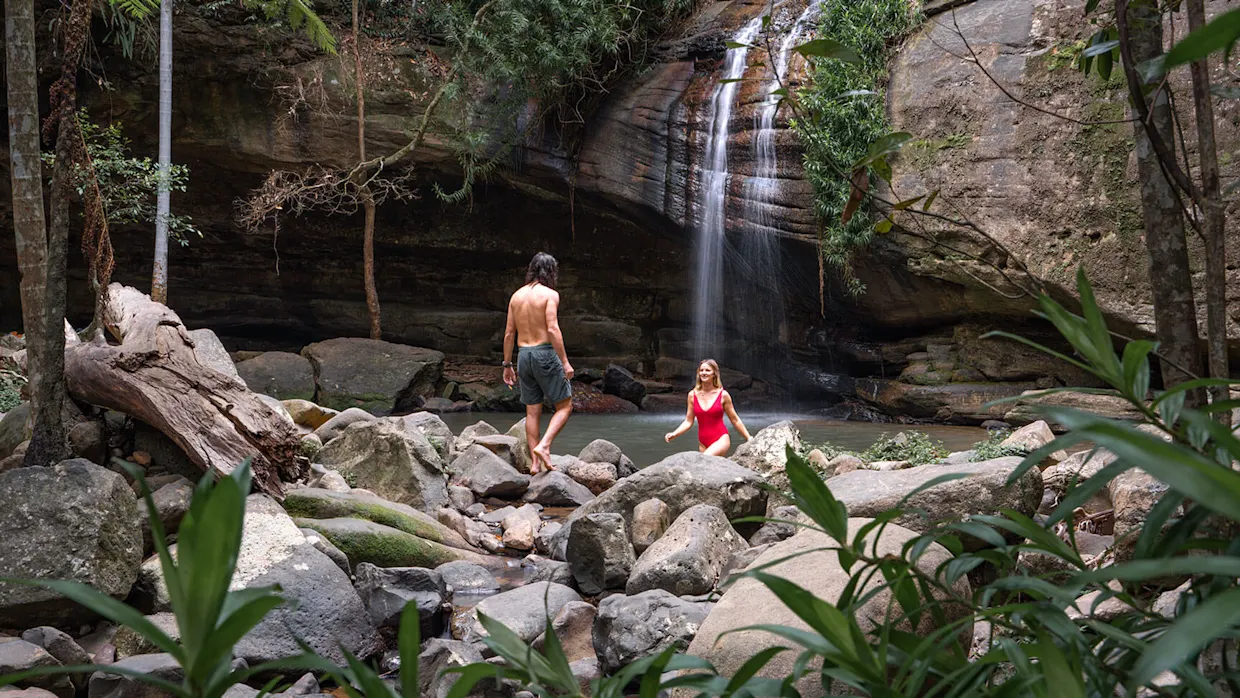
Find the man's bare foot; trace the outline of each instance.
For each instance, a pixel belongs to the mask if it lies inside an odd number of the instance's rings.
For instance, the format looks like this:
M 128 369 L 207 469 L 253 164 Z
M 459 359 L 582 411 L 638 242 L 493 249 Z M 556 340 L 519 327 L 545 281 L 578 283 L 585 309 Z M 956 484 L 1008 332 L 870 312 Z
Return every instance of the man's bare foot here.
M 532 468 L 537 467 L 541 462 L 541 467 L 538 472 L 548 472 L 554 470 L 550 461 L 551 456 L 549 446 L 541 444 L 530 450 L 535 464 Z

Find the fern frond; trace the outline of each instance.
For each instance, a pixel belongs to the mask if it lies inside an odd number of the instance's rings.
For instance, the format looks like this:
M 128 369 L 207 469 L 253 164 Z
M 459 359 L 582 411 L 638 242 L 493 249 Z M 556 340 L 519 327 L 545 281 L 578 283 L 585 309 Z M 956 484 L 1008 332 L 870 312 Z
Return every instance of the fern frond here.
M 158 0 L 109 0 L 112 7 L 135 20 L 144 20 L 158 13 L 160 7 Z
M 303 30 L 317 48 L 329 54 L 336 55 L 337 41 L 324 23 L 304 0 L 246 0 L 243 4 L 247 9 L 260 11 L 269 21 L 283 12 L 290 28 Z M 114 0 L 118 1 L 141 2 L 150 0 Z

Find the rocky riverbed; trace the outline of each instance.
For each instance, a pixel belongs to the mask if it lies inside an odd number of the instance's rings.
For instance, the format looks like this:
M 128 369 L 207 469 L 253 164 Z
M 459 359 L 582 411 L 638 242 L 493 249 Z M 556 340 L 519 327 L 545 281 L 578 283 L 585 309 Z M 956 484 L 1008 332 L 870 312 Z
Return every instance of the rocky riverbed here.
M 778 563 L 769 570 L 793 580 L 829 602 L 840 594 L 845 577 L 834 554 L 813 551 L 826 541 L 794 525 L 802 514 L 764 486 L 785 487 L 786 448 L 802 452 L 850 513 L 854 529 L 940 474 L 964 476 L 912 497 L 907 515 L 886 528 L 878 549 L 897 552 L 903 542 L 936 524 L 1010 509 L 1035 518 L 1053 508 L 1069 482 L 1095 472 L 1114 458 L 1105 452 L 1059 453 L 1007 486 L 1020 457 L 979 458 L 979 452 L 962 450 L 919 466 L 907 461 L 868 461 L 852 453 L 829 454 L 802 443 L 797 426 L 785 421 L 763 429 L 729 459 L 684 452 L 653 463 L 635 463 L 611 442 L 596 440 L 576 454 L 556 454 L 554 472 L 531 476 L 522 423 L 503 434 L 483 420 L 455 433 L 431 411 L 380 417 L 353 406 L 339 411 L 297 396 L 278 403 L 301 431 L 312 469 L 308 480 L 289 484 L 282 502 L 260 494 L 250 495 L 234 588 L 280 584 L 289 600 L 236 646 L 236 659 L 251 664 L 297 653 L 297 638 L 333 661 L 343 661 L 342 648 L 391 666 L 401 608 L 416 603 L 422 624 L 423 695 L 445 695 L 449 680 L 440 670 L 489 656 L 476 614 L 485 612 L 537 646 L 548 617 L 582 682 L 678 643 L 729 671 L 777 638 L 760 632 L 724 634 L 762 617 L 766 623 L 800 623 L 762 584 L 729 578 L 750 566 Z M 0 512 L 0 568 L 13 577 L 76 578 L 137 607 L 163 630 L 177 632 L 134 482 L 99 459 L 77 458 L 50 468 L 12 468 L 0 474 L 7 505 Z M 0 673 L 42 665 L 90 660 L 165 677 L 177 677 L 176 663 L 127 629 L 102 623 L 63 598 L 35 588 L 0 583 Z M 1114 538 L 1140 525 L 1162 491 L 1149 477 L 1130 472 L 1083 507 L 1088 527 L 1074 537 L 1085 558 L 1111 561 L 1132 553 Z M 174 537 L 194 487 L 173 452 L 132 450 L 158 440 L 137 435 L 120 450 L 142 467 L 154 490 L 155 513 Z M 150 695 L 132 681 L 101 673 L 22 684 L 27 696 L 125 698 Z M 1050 426 L 1037 421 L 1008 436 L 1000 446 L 1016 453 L 1036 448 L 1054 438 Z M 930 571 L 952 554 L 933 544 L 918 563 Z M 318 693 L 317 679 L 308 674 L 288 694 Z M 1045 575 L 1047 561 L 1029 556 L 1029 571 Z M 973 551 L 993 544 L 980 536 L 963 541 Z M 763 525 L 737 521 L 762 514 L 776 520 Z M 15 411 L 0 421 L 0 433 L 14 428 Z

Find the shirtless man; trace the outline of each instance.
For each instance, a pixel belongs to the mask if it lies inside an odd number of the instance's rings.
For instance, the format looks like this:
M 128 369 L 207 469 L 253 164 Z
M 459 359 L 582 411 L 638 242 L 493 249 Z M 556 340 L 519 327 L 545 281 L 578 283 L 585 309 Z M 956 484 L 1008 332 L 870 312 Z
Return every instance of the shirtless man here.
M 540 252 L 533 257 L 527 269 L 526 283 L 512 295 L 509 303 L 504 341 L 504 382 L 511 387 L 515 385 L 519 375 L 521 402 L 526 405 L 526 431 L 532 459 L 531 475 L 551 470 L 550 453 L 551 444 L 572 412 L 570 380 L 575 372 L 567 358 L 557 315 L 559 295 L 555 289 L 558 273 L 558 262 L 550 255 Z M 545 399 L 555 405 L 555 410 L 545 435 L 539 440 L 540 419 Z M 512 360 L 514 342 L 517 338 L 520 349 L 515 372 Z

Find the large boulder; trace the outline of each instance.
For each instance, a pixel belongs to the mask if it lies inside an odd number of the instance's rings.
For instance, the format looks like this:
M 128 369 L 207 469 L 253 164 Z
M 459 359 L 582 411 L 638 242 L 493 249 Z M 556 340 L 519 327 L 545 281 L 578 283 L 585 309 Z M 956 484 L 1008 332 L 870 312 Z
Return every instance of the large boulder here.
M 406 605 L 412 603 L 417 608 L 422 637 L 435 637 L 443 630 L 444 608 L 449 592 L 442 576 L 435 570 L 413 567 L 380 568 L 368 563 L 361 563 L 355 570 L 356 588 L 370 615 L 371 621 L 378 627 L 399 628 L 403 611 Z
M 133 490 L 121 475 L 82 459 L 72 459 L 51 467 L 18 468 L 0 474 L 0 492 L 4 505 L 0 507 L 0 575 L 21 579 L 68 579 L 88 584 L 104 594 L 124 599 L 135 582 L 142 559 L 142 531 L 145 527 Z M 62 623 L 89 617 L 87 610 L 42 587 L 0 583 L 0 617 L 9 628 Z
M 623 589 L 635 561 L 635 555 L 629 539 L 628 528 L 623 516 L 617 513 L 597 513 L 584 516 L 574 523 L 568 536 L 565 554 L 573 575 L 580 589 L 586 594 L 593 595 L 611 589 Z
M 500 622 L 514 632 L 525 642 L 531 642 L 545 630 L 547 619 L 554 618 L 566 604 L 583 600 L 577 592 L 566 586 L 550 582 L 541 581 L 531 583 L 487 598 L 478 603 L 470 613 L 473 618 L 470 633 L 473 638 L 485 637 L 487 633 L 477 621 L 477 613 L 481 613 Z
M 301 352 L 313 365 L 316 377 L 316 403 L 339 410 L 357 406 L 374 414 L 385 414 L 391 411 L 416 406 L 417 398 L 432 395 L 442 375 L 444 354 L 438 351 L 364 338 L 338 338 L 307 345 Z
M 563 473 L 554 470 L 540 473 L 531 478 L 528 489 L 523 497 L 525 501 L 534 502 L 547 506 L 558 506 L 577 507 L 593 499 L 594 495 L 587 487 Z
M 761 515 L 766 511 L 767 496 L 762 476 L 725 458 L 692 452 L 676 454 L 620 480 L 611 488 L 573 512 L 558 535 L 565 539 L 574 522 L 593 513 L 617 513 L 622 515 L 627 523 L 631 523 L 634 508 L 643 501 L 656 498 L 668 503 L 669 517 L 673 520 L 688 508 L 698 504 L 708 504 L 721 508 L 729 520 Z M 753 526 L 740 528 L 743 534 L 746 530 Z
M 298 640 L 302 640 L 321 656 L 337 663 L 345 662 L 342 647 L 360 657 L 369 656 L 382 647 L 381 640 L 347 574 L 328 557 L 310 544 L 298 526 L 276 501 L 265 495 L 255 494 L 247 498 L 241 549 L 230 588 L 234 590 L 278 585 L 289 602 L 275 609 L 236 645 L 233 653 L 251 665 L 299 654 Z M 144 574 L 156 601 L 156 610 L 167 610 L 167 592 L 157 557 L 143 565 Z
M 663 589 L 677 596 L 706 594 L 714 589 L 726 564 L 733 554 L 749 546 L 733 528 L 721 509 L 710 505 L 697 505 L 684 511 L 658 540 L 648 547 L 633 566 L 625 590 L 630 596 L 652 589 Z
M 31 406 L 29 402 L 22 402 L 0 417 L 0 461 L 12 454 L 17 446 L 31 437 L 28 421 L 31 414 Z
M 344 553 L 353 567 L 365 562 L 381 567 L 423 567 L 432 568 L 449 561 L 475 558 L 472 553 L 419 537 L 398 529 L 361 519 L 352 518 L 306 519 L 298 518 L 297 525 L 318 532 Z
M 782 625 L 806 631 L 810 628 L 763 584 L 753 578 L 741 578 L 731 585 L 701 625 L 687 652 L 712 662 L 721 675 L 731 676 L 751 657 L 769 647 L 787 645 L 787 641 L 764 631 L 733 632 L 756 624 Z M 826 535 L 812 530 L 804 529 L 792 538 L 772 546 L 751 563 L 750 567 L 766 566 L 767 573 L 797 584 L 822 601 L 834 606 L 849 580 L 849 574 L 840 567 L 838 557 L 830 548 L 836 543 Z M 872 536 L 865 547 L 874 556 L 901 555 L 903 545 L 917 537 L 917 533 L 893 524 L 885 527 L 877 543 Z M 875 594 L 854 616 L 864 633 L 872 629 L 875 619 L 883 619 L 888 612 L 900 613 L 899 606 L 890 600 L 890 590 Z M 939 566 L 951 559 L 950 553 L 937 544 L 931 544 L 915 564 L 923 573 L 933 576 Z M 782 678 L 791 674 L 797 652 L 784 652 L 774 657 L 758 674 L 763 677 Z M 816 698 L 826 695 L 818 675 L 802 679 L 796 686 L 802 696 Z M 904 627 L 923 636 L 936 629 L 931 614 L 925 613 L 918 628 Z M 941 607 L 948 622 L 958 620 L 965 613 L 964 605 L 948 605 Z M 967 598 L 971 592 L 967 580 L 961 577 L 951 589 L 955 596 Z M 869 520 L 854 518 L 848 521 L 850 541 Z M 858 597 L 881 584 L 881 574 L 854 592 Z M 960 632 L 962 640 L 972 635 L 971 623 L 965 623 Z
M 602 439 L 595 439 L 582 449 L 578 456 L 581 461 L 588 463 L 608 463 L 619 466 L 624 457 L 621 449 L 612 442 Z
M 506 432 L 506 435 L 511 436 L 517 439 L 517 444 L 514 450 L 514 465 L 519 472 L 529 474 L 531 463 L 531 457 L 529 449 L 528 438 L 525 429 L 526 421 L 523 417 Z
M 570 455 L 558 455 L 552 457 L 552 466 L 556 471 L 561 472 L 587 488 L 594 494 L 599 494 L 611 488 L 616 482 L 618 478 L 618 470 L 615 465 L 605 462 L 586 462 Z
M 318 462 L 341 473 L 351 485 L 369 490 L 382 497 L 430 512 L 448 503 L 444 465 L 438 453 L 426 437 L 416 430 L 406 430 L 386 419 L 352 424 L 337 438 L 326 444 L 318 456 Z
M 509 463 L 481 445 L 473 444 L 464 449 L 452 462 L 450 468 L 455 478 L 467 486 L 479 497 L 490 497 L 519 498 L 524 494 L 530 483 L 530 476 L 520 473 Z
M 1031 468 L 1012 486 L 1005 483 L 1022 461 L 1021 457 L 1005 457 L 981 462 L 952 465 L 927 465 L 904 470 L 887 471 L 859 470 L 831 478 L 826 482 L 833 495 L 847 507 L 850 517 L 872 517 L 894 508 L 908 495 L 931 480 L 946 475 L 965 475 L 960 479 L 952 480 L 918 492 L 905 502 L 903 509 L 908 512 L 894 522 L 915 531 L 923 532 L 940 523 L 960 521 L 974 514 L 998 515 L 1002 509 L 1012 509 L 1031 517 L 1037 512 L 1043 493 L 1042 477 L 1038 468 Z M 973 550 L 985 546 L 981 540 L 966 536 L 963 541 L 967 549 Z
M 603 389 L 605 393 L 620 397 L 636 405 L 640 406 L 646 393 L 645 386 L 623 367 L 612 363 L 606 368 L 603 381 Z
M 673 644 L 685 645 L 695 637 L 714 604 L 684 600 L 660 588 L 631 596 L 615 595 L 603 599 L 598 606 L 598 614 L 592 633 L 594 648 L 604 673 L 612 673 L 637 660 L 661 652 Z
M 240 381 L 240 377 L 230 356 L 218 337 L 212 330 L 205 328 L 192 330 L 188 333 L 193 342 L 193 352 L 195 357 L 201 365 Z
M 770 478 L 780 475 L 785 471 L 787 460 L 787 447 L 791 445 L 796 452 L 802 451 L 802 443 L 799 430 L 791 421 L 781 421 L 759 430 L 751 440 L 738 446 L 731 459 L 747 468 Z
M 432 445 L 444 463 L 449 463 L 454 455 L 453 446 L 454 436 L 451 430 L 438 415 L 423 411 L 388 419 L 400 422 L 402 427 L 419 431 Z
M 348 517 L 363 519 L 397 529 L 430 541 L 461 549 L 471 548 L 460 534 L 436 520 L 430 515 L 406 505 L 388 501 L 364 491 L 337 492 L 318 488 L 299 488 L 287 491 L 283 505 L 286 511 L 295 518 L 322 519 Z
M 314 371 L 309 361 L 301 355 L 288 352 L 270 351 L 236 364 L 236 372 L 250 390 L 272 396 L 280 400 L 298 399 L 312 401 L 315 393 Z
M 315 428 L 313 433 L 325 444 L 336 438 L 349 426 L 355 423 L 375 421 L 377 417 L 359 408 L 349 408 L 332 415 L 325 421 Z
M 499 431 L 486 421 L 481 420 L 476 423 L 464 428 L 456 438 L 454 445 L 454 451 L 459 453 L 464 451 L 474 444 L 475 440 L 480 437 L 499 435 Z

